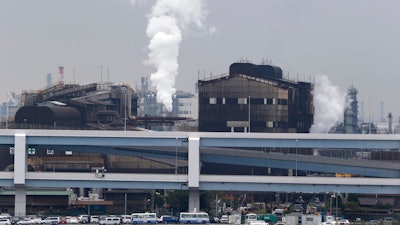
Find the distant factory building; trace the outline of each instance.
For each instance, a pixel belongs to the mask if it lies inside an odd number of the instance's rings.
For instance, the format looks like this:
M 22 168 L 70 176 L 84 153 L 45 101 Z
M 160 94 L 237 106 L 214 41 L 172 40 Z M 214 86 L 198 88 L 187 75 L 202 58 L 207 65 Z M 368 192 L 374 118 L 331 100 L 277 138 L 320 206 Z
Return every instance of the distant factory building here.
M 356 134 L 361 132 L 359 132 L 358 123 L 358 108 L 357 93 L 357 89 L 352 86 L 347 90 L 346 106 L 344 110 L 344 125 L 345 133 L 350 134 Z
M 137 111 L 137 95 L 129 85 L 124 85 L 108 83 L 93 83 L 88 85 L 68 84 L 60 84 L 41 90 L 22 93 L 21 100 L 22 105 L 15 115 L 15 120 L 12 128 L 29 129 L 85 129 L 108 130 L 120 130 L 135 127 Z
M 176 91 L 176 93 L 173 98 L 173 105 L 172 116 L 188 118 L 194 119 L 198 119 L 198 96 L 187 92 L 180 91 Z
M 313 105 L 313 83 L 288 80 L 283 78 L 281 68 L 269 65 L 257 65 L 249 63 L 233 63 L 230 67 L 228 76 L 222 76 L 218 78 L 198 81 L 199 101 L 199 131 L 206 132 L 255 132 L 278 133 L 284 132 L 293 133 L 308 133 L 313 121 L 314 110 Z

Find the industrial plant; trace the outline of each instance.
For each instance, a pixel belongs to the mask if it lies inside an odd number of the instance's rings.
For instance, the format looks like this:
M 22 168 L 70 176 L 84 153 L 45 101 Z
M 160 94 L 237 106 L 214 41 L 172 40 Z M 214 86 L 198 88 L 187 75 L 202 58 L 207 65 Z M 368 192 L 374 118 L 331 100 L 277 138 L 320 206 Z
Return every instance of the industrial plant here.
M 229 75 L 207 80 L 199 80 L 198 84 L 199 88 L 199 131 L 216 132 L 240 132 L 297 133 L 308 133 L 313 121 L 313 97 L 312 93 L 313 87 L 313 83 L 288 80 L 282 78 L 282 69 L 278 67 L 269 65 L 259 65 L 239 62 L 241 63 L 234 63 L 230 66 Z
M 259 65 L 241 61 L 230 65 L 228 74 L 198 79 L 196 86 L 196 93 L 177 91 L 173 97 L 173 110 L 169 113 L 162 104 L 157 101 L 157 93 L 151 90 L 148 77 L 142 77 L 140 87 L 135 90 L 128 84 L 118 84 L 107 82 L 92 83 L 83 85 L 60 82 L 53 84 L 49 82 L 46 88 L 33 91 L 24 91 L 20 94 L 8 93 L 8 101 L 2 104 L 1 111 L 2 118 L 1 127 L 5 129 L 95 130 L 176 131 L 270 133 L 309 133 L 314 121 L 314 83 L 312 79 L 304 80 L 284 78 L 281 67 L 264 64 Z M 123 173 L 145 173 L 186 174 L 188 169 L 188 160 L 173 160 L 127 156 L 108 155 L 85 152 L 75 152 L 35 147 L 27 157 L 29 171 L 76 172 L 94 172 L 100 174 L 105 171 Z M 35 212 L 52 206 L 54 210 L 68 208 L 68 210 L 113 210 L 121 212 L 124 208 L 123 201 L 127 202 L 133 208 L 148 204 L 148 199 L 154 199 L 154 190 L 108 190 L 76 188 L 69 188 L 65 190 L 28 190 L 29 212 Z M 370 134 L 382 132 L 377 124 L 365 122 L 359 118 L 357 89 L 352 86 L 347 90 L 347 101 L 343 116 L 344 120 L 330 129 L 329 133 Z M 277 149 L 263 148 L 264 153 L 277 152 L 287 154 L 314 155 L 317 151 L 320 156 L 400 161 L 399 151 L 381 151 L 359 152 L 348 149 L 344 150 L 286 149 Z M 293 176 L 293 170 L 273 168 L 229 165 L 231 164 L 202 163 L 201 173 L 210 174 L 243 174 L 281 176 Z M 14 167 L 14 157 L 11 146 L 0 146 L 0 170 L 12 171 Z M 2 188 L 0 192 L 0 206 L 3 211 L 11 210 L 14 203 L 12 189 Z M 384 133 L 397 133 L 400 127 L 392 125 L 392 115 L 388 114 L 389 125 Z M 296 171 L 300 176 L 311 175 L 313 171 Z M 48 195 L 54 196 L 51 201 L 46 201 Z M 186 148 L 183 143 L 179 148 Z M 106 200 L 93 203 L 100 199 Z

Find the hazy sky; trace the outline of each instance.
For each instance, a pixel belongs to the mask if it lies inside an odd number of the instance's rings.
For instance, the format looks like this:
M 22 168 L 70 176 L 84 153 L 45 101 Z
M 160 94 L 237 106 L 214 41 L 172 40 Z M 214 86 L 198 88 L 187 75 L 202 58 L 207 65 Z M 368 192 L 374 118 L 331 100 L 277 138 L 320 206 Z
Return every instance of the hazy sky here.
M 364 116 L 366 120 L 372 118 L 379 123 L 381 115 L 380 104 L 384 101 L 384 115 L 391 111 L 395 117 L 395 123 L 400 115 L 400 106 L 398 102 L 400 81 L 400 1 L 396 0 L 375 1 L 365 0 L 337 0 L 333 1 L 287 0 L 205 0 L 204 10 L 207 14 L 202 24 L 215 32 L 207 32 L 201 29 L 188 27 L 182 30 L 182 40 L 180 44 L 178 60 L 179 66 L 176 88 L 181 90 L 192 91 L 198 78 L 198 72 L 217 75 L 227 73 L 231 63 L 246 59 L 258 65 L 262 61 L 271 61 L 292 78 L 313 79 L 318 75 L 326 75 L 332 84 L 338 86 L 344 93 L 351 84 L 359 90 L 358 101 L 364 103 Z M 156 70 L 153 66 L 144 64 L 149 54 L 149 39 L 146 34 L 147 18 L 155 1 L 151 0 L 137 1 L 134 5 L 128 0 L 0 0 L 0 72 L 2 80 L 0 84 L 0 101 L 4 101 L 8 91 L 35 90 L 46 87 L 46 73 L 52 73 L 54 81 L 58 80 L 58 66 L 65 66 L 64 79 L 66 83 L 75 82 L 82 84 L 97 82 L 101 80 L 129 84 L 134 88 L 140 85 L 139 80 L 140 76 L 148 76 Z

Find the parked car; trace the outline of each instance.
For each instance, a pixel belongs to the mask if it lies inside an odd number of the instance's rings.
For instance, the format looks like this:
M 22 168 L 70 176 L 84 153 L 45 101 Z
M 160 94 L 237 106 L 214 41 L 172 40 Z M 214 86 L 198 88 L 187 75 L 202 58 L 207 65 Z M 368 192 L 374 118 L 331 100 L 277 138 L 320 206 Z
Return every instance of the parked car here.
M 378 220 L 371 220 L 367 223 L 370 225 L 377 225 L 381 222 Z
M 260 220 L 256 220 L 258 221 L 249 221 L 248 220 L 247 225 L 269 225 L 269 223 L 264 222 L 266 221 Z
M 23 218 L 25 219 L 20 220 L 15 224 L 19 225 L 32 225 L 36 223 L 30 218 Z
M 42 220 L 42 218 L 41 217 L 37 217 L 31 218 L 30 216 L 30 218 L 34 223 L 35 224 L 41 224 Z
M 89 216 L 87 215 L 81 215 L 77 218 L 79 218 L 79 223 L 84 224 L 86 224 L 90 222 L 89 220 Z
M 42 220 L 41 219 L 41 224 L 44 225 L 58 225 L 60 222 L 60 217 L 48 217 L 46 218 Z
M 95 215 L 94 216 L 90 216 L 89 222 L 92 223 L 99 223 L 99 216 Z
M 11 223 L 14 225 L 16 225 L 18 221 L 20 221 L 24 219 L 23 217 L 10 217 Z
M 209 218 L 210 222 L 211 223 L 219 223 L 220 222 L 218 217 L 211 217 Z
M 169 215 L 162 215 L 160 218 L 159 222 L 162 223 L 166 224 L 169 223 L 167 224 L 172 223 L 178 223 L 179 221 L 178 217 L 173 216 Z
M 68 216 L 67 218 L 66 216 L 67 222 L 67 224 L 75 224 L 79 223 L 79 218 L 74 216 Z
M 12 223 L 10 219 L 5 217 L 4 218 L 0 218 L 0 225 L 12 225 Z
M 222 215 L 219 221 L 221 223 L 228 224 L 229 223 L 229 219 L 228 215 Z
M 67 218 L 65 217 L 60 217 L 60 219 L 59 223 L 62 224 L 67 224 Z
M 284 222 L 278 222 L 273 225 L 288 225 Z
M 121 223 L 125 224 L 129 224 L 132 218 L 131 215 L 122 215 L 121 218 Z
M 119 217 L 107 217 L 99 221 L 99 225 L 120 225 L 121 223 L 121 221 Z

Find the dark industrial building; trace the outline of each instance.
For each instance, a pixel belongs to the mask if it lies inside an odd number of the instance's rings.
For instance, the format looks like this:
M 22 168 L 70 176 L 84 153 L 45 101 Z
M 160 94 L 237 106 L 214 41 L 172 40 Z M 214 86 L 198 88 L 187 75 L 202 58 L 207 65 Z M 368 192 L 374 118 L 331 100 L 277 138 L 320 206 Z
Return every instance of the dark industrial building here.
M 68 84 L 55 85 L 46 89 L 22 94 L 22 102 L 23 106 L 16 112 L 14 124 L 12 128 L 29 129 L 85 129 L 108 130 L 121 130 L 130 125 L 134 125 L 135 117 L 137 114 L 137 95 L 129 85 L 122 85 L 107 83 L 93 83 L 88 85 Z
M 309 82 L 291 81 L 293 80 L 283 79 L 281 68 L 269 65 L 257 65 L 249 63 L 233 63 L 230 67 L 228 76 L 224 76 L 214 79 L 198 81 L 199 101 L 199 131 L 208 132 L 244 132 L 289 133 L 308 133 L 313 121 L 314 110 L 313 107 L 313 84 Z

